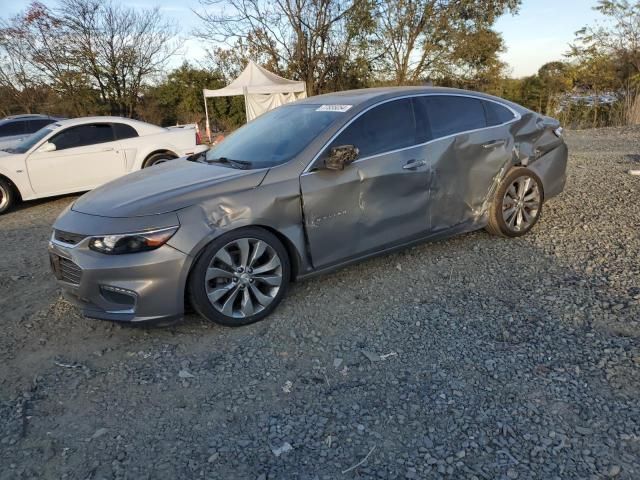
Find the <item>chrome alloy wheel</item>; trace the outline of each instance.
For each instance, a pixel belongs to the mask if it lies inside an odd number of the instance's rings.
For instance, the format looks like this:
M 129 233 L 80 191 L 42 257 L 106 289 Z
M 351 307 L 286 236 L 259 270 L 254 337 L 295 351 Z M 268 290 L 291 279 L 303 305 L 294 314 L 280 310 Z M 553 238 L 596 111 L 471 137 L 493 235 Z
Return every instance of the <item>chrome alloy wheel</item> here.
M 526 230 L 535 222 L 540 212 L 541 204 L 541 193 L 537 183 L 534 179 L 527 175 L 523 175 L 515 179 L 506 191 L 502 203 L 502 209 L 503 219 L 508 228 L 515 232 Z
M 205 288 L 209 301 L 214 308 L 224 315 L 236 318 L 247 318 L 259 313 L 271 304 L 281 288 L 283 278 L 282 263 L 276 251 L 265 241 L 253 238 L 241 238 L 232 241 L 225 245 L 215 254 L 207 269 L 205 279 Z
M 4 209 L 8 203 L 10 198 L 10 194 L 0 183 L 0 211 Z
M 153 166 L 161 164 L 168 162 L 172 160 L 171 158 L 160 158 L 156 160 L 155 160 L 151 166 Z

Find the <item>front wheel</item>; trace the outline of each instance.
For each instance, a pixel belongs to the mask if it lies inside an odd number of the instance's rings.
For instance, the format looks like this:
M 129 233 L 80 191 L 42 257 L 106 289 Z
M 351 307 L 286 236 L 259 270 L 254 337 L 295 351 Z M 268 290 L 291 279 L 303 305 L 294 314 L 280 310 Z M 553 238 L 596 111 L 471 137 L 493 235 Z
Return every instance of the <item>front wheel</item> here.
M 144 163 L 143 168 L 147 168 L 156 165 L 162 164 L 177 158 L 176 156 L 169 153 L 159 153 L 150 156 Z
M 535 173 L 525 167 L 518 167 L 511 170 L 500 183 L 489 211 L 487 231 L 493 234 L 508 237 L 517 237 L 525 234 L 532 229 L 539 219 L 542 211 L 543 201 L 543 188 L 541 180 Z
M 202 316 L 217 323 L 227 326 L 238 326 L 250 324 L 263 319 L 273 311 L 285 295 L 290 279 L 290 265 L 287 251 L 277 237 L 268 231 L 259 228 L 249 227 L 226 234 L 209 244 L 197 261 L 191 273 L 188 285 L 190 299 L 193 307 Z
M 16 199 L 16 192 L 13 187 L 9 182 L 4 179 L 0 178 L 0 215 L 6 213 L 12 208 L 15 203 Z

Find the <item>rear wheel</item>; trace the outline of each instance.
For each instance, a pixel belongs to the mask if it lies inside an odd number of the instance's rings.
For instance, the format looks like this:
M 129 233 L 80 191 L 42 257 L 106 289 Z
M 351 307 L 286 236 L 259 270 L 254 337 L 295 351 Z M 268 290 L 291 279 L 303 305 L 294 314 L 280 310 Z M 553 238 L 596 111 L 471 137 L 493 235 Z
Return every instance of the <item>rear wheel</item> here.
M 197 261 L 189 280 L 189 292 L 191 303 L 196 311 L 207 319 L 226 326 L 241 326 L 261 320 L 270 314 L 277 306 L 285 295 L 290 280 L 290 264 L 286 250 L 276 236 L 264 229 L 249 227 L 226 234 L 212 242 L 205 250 Z
M 3 214 L 7 212 L 12 208 L 16 201 L 16 192 L 12 184 L 7 181 L 7 180 L 0 178 L 0 214 Z
M 145 162 L 143 168 L 149 167 L 170 161 L 177 158 L 174 154 L 168 153 L 158 153 L 150 156 Z
M 497 190 L 492 204 L 490 208 L 487 229 L 492 234 L 508 237 L 517 237 L 526 234 L 538 221 L 542 212 L 543 200 L 543 186 L 538 176 L 528 168 L 518 167 L 511 170 L 503 180 Z

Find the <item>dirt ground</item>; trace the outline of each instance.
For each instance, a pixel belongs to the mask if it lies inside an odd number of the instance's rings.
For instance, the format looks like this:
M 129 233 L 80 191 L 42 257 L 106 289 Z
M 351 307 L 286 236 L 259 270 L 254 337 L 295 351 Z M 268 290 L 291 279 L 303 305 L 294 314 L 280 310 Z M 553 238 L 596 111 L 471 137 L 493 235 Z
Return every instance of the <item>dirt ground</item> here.
M 546 204 L 542 220 L 529 235 L 513 241 L 478 232 L 377 258 L 323 277 L 295 284 L 277 312 L 262 323 L 238 329 L 221 328 L 192 315 L 173 328 L 136 328 L 83 318 L 62 299 L 49 269 L 46 249 L 52 222 L 75 196 L 26 203 L 0 220 L 0 479 L 42 478 L 63 479 L 259 479 L 410 478 L 530 479 L 640 478 L 640 177 L 628 175 L 627 170 L 640 167 L 640 128 L 569 132 L 570 161 L 566 193 Z

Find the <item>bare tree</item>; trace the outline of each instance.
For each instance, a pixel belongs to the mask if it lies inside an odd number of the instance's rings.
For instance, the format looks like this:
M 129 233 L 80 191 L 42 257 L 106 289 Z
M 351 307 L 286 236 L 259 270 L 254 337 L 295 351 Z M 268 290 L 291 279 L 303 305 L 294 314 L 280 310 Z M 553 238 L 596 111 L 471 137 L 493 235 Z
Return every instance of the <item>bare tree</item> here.
M 289 74 L 306 82 L 308 93 L 313 94 L 319 92 L 325 84 L 328 76 L 335 73 L 337 57 L 344 60 L 354 58 L 357 47 L 357 40 L 371 23 L 367 18 L 370 13 L 368 0 L 200 0 L 205 11 L 198 13 L 205 26 L 200 33 L 202 37 L 234 47 L 242 46 L 249 52 L 262 57 L 262 63 L 282 74 Z
M 177 49 L 175 40 L 176 28 L 163 19 L 158 9 L 148 10 L 136 10 L 119 6 L 109 1 L 95 0 L 61 0 L 58 14 L 74 41 L 69 47 L 74 66 L 90 78 L 99 91 L 102 101 L 109 105 L 113 114 L 133 116 L 144 82 L 153 75 L 162 71 L 167 62 Z
M 398 85 L 419 82 L 425 77 L 434 77 L 457 76 L 461 78 L 468 78 L 474 66 L 478 69 L 482 62 L 488 60 L 487 53 L 497 54 L 501 46 L 501 41 L 495 42 L 499 38 L 490 28 L 498 16 L 508 10 L 515 11 L 521 0 L 380 0 L 376 12 L 376 17 L 379 23 L 374 32 L 382 51 L 379 56 L 378 69 L 383 76 Z
M 79 105 L 86 82 L 84 76 L 71 64 L 67 46 L 70 40 L 68 33 L 58 18 L 43 4 L 34 1 L 26 12 L 0 24 L 0 47 L 4 61 L 0 68 L 2 85 L 9 87 L 14 91 L 16 96 L 28 95 L 35 86 L 47 84 L 55 91 L 66 96 L 73 107 L 74 114 L 82 113 Z M 22 104 L 25 109 L 30 110 L 30 105 Z
M 134 116 L 142 89 L 154 75 L 163 71 L 168 60 L 176 51 L 175 27 L 163 19 L 158 10 L 136 10 L 120 6 L 108 0 L 60 0 L 58 8 L 52 10 L 38 2 L 33 2 L 26 12 L 0 24 L 0 58 L 5 59 L 0 65 L 0 86 L 8 87 L 17 94 L 28 91 L 30 82 L 48 85 L 71 105 L 71 114 L 82 115 L 100 109 L 111 114 Z

